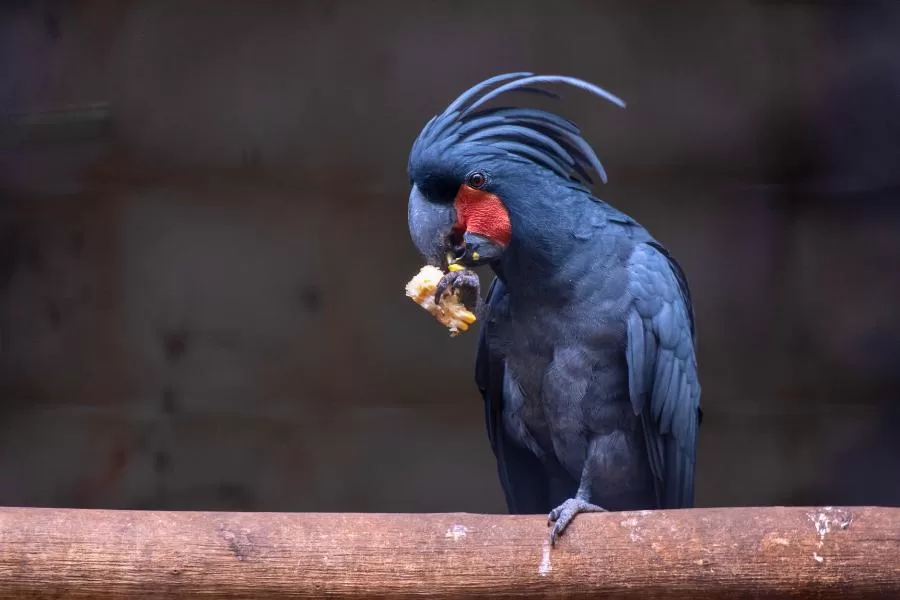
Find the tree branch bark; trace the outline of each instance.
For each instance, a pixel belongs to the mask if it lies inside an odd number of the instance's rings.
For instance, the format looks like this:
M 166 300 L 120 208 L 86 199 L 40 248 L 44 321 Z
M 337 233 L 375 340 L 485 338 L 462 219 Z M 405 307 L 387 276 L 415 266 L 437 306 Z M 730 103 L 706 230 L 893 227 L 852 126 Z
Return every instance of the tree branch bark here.
M 664 598 L 669 600 L 712 598 L 810 598 L 825 599 L 900 598 L 900 508 L 854 507 L 771 507 L 586 514 L 578 516 L 555 548 L 549 548 L 546 517 L 459 514 L 316 514 L 125 511 L 13 508 L 0 509 L 0 600 L 29 600 L 57 598 L 124 599 L 248 598 L 262 600 L 297 598 Z

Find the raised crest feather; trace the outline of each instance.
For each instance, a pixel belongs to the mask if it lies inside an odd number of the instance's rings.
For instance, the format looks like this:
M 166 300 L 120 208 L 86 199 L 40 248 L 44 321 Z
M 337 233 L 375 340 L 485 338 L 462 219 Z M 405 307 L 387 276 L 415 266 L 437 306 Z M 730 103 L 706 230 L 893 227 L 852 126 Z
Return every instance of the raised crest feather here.
M 546 168 L 581 185 L 593 184 L 588 172 L 593 169 L 603 182 L 607 181 L 606 172 L 595 152 L 574 123 L 546 110 L 531 108 L 504 107 L 478 110 L 487 103 L 509 92 L 530 92 L 559 99 L 558 95 L 539 86 L 549 84 L 565 84 L 586 91 L 624 108 L 626 103 L 618 97 L 595 85 L 577 78 L 558 75 L 536 75 L 526 72 L 516 72 L 497 75 L 478 83 L 461 94 L 441 113 L 428 122 L 415 141 L 410 156 L 410 170 L 419 158 L 435 148 L 439 151 L 453 145 L 485 145 Z

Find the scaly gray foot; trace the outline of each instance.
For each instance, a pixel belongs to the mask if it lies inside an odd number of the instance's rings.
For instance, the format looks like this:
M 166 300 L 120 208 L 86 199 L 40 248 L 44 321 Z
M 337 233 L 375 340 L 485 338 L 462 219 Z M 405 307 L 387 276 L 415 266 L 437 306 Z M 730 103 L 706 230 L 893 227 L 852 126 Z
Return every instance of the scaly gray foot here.
M 446 291 L 459 294 L 459 298 L 466 308 L 473 312 L 479 308 L 480 300 L 480 281 L 478 275 L 474 272 L 467 269 L 449 272 L 444 275 L 437 285 L 434 296 L 435 303 L 439 303 L 440 299 Z
M 568 499 L 561 505 L 551 511 L 548 516 L 548 525 L 553 524 L 550 534 L 550 539 L 551 545 L 555 545 L 557 539 L 571 522 L 577 514 L 585 512 L 607 512 L 606 509 L 583 500 L 576 497 Z

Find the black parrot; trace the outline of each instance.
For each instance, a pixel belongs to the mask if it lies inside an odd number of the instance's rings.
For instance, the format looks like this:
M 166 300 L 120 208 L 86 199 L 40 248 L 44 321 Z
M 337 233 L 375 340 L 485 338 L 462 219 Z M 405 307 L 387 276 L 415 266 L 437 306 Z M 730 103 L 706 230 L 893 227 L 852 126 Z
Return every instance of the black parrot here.
M 482 322 L 474 376 L 484 399 L 487 429 L 509 511 L 514 514 L 549 513 L 552 544 L 579 512 L 692 507 L 697 433 L 702 418 L 692 303 L 685 274 L 667 250 L 633 219 L 592 195 L 589 169 L 607 181 L 602 165 L 573 122 L 541 109 L 510 107 L 482 108 L 486 103 L 508 92 L 525 91 L 557 96 L 537 86 L 553 83 L 571 84 L 625 107 L 620 99 L 585 81 L 569 77 L 512 73 L 495 76 L 472 87 L 426 124 L 413 145 L 407 167 L 412 186 L 407 217 L 412 240 L 427 261 L 446 270 L 453 263 L 468 268 L 446 273 L 438 288 L 438 296 L 449 287 L 479 299 L 479 278 L 469 268 L 488 264 L 496 276 L 479 311 Z

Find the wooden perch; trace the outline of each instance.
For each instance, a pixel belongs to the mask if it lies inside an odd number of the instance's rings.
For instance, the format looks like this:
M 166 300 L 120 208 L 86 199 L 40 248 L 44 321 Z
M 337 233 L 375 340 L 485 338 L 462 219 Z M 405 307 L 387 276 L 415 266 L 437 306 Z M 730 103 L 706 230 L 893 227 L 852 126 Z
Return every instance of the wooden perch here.
M 0 600 L 29 600 L 49 598 L 134 599 L 242 598 L 264 600 L 288 598 L 665 598 L 669 599 L 738 598 L 815 598 L 819 599 L 900 598 L 900 508 L 793 508 L 773 507 L 592 514 L 578 516 L 555 548 L 548 547 L 546 518 L 464 514 L 314 514 L 121 511 L 0 508 Z

